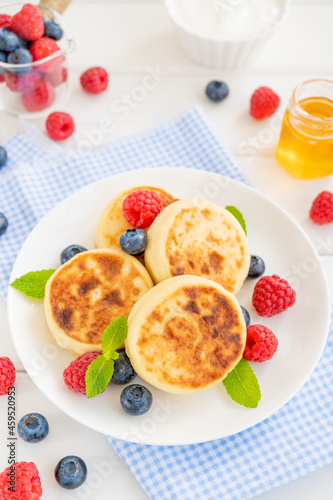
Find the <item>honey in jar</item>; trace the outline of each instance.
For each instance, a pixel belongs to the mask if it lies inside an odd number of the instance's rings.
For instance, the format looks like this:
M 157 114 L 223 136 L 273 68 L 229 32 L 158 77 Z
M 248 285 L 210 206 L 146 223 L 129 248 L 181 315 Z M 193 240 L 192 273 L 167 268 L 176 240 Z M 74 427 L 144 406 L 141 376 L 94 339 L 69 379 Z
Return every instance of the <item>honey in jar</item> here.
M 281 165 L 292 174 L 299 178 L 306 179 L 325 176 L 333 173 L 333 81 L 325 80 L 310 80 L 298 85 L 294 91 L 284 116 L 280 137 L 276 152 L 276 158 Z

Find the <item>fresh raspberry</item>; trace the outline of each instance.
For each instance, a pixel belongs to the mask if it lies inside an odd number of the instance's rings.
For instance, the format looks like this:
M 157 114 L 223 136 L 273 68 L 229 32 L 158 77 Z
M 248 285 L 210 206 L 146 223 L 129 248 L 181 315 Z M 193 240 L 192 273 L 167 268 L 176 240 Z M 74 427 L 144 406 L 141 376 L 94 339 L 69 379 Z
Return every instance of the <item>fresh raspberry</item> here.
M 48 83 L 45 80 L 41 79 L 35 86 L 33 90 L 21 95 L 23 106 L 30 112 L 34 112 L 41 111 L 49 107 L 53 104 L 55 97 L 55 91 L 53 87 Z
M 253 305 L 260 316 L 265 316 L 269 317 L 275 315 L 284 311 L 293 305 L 296 299 L 296 292 L 291 287 L 287 281 L 276 275 L 266 276 L 259 279 L 254 288 L 252 300 Z
M 135 228 L 145 228 L 149 226 L 160 212 L 162 208 L 162 202 L 160 197 L 156 192 L 147 190 L 132 191 L 124 200 L 122 207 L 124 219 Z
M 29 49 L 34 61 L 39 61 L 51 55 L 60 50 L 60 48 L 57 44 L 52 38 L 44 37 L 37 40 L 32 43 Z M 59 56 L 47 62 L 43 63 L 38 66 L 38 69 L 44 72 L 55 71 L 62 64 L 64 60 L 64 56 Z
M 243 354 L 243 358 L 249 361 L 255 361 L 262 362 L 272 358 L 277 349 L 278 345 L 278 341 L 274 333 L 269 329 L 262 325 L 257 324 L 247 327 L 247 334 L 246 345 Z
M 23 6 L 21 10 L 11 18 L 9 29 L 19 36 L 27 40 L 32 41 L 36 40 L 42 37 L 44 33 L 44 23 L 42 15 L 38 7 L 28 3 Z
M 11 360 L 7 357 L 1 357 L 0 360 L 0 395 L 8 394 L 8 388 L 14 385 L 16 377 L 16 372 L 15 367 Z
M 39 83 L 41 79 L 40 74 L 36 71 L 33 70 L 28 73 L 24 75 L 20 75 L 20 76 L 10 72 L 5 72 L 5 80 L 8 88 L 14 92 L 23 92 L 21 93 L 31 92 Z
M 6 14 L 0 14 L 0 29 L 3 28 L 8 28 L 10 24 L 11 18 L 12 17 Z
M 0 475 L 0 498 L 3 500 L 39 500 L 42 495 L 41 483 L 38 470 L 36 466 L 33 462 L 17 462 L 7 467 Z
M 45 80 L 50 83 L 53 87 L 57 87 L 63 83 L 67 80 L 67 70 L 65 67 L 62 67 L 58 68 L 53 71 L 45 73 Z
M 86 394 L 85 375 L 88 368 L 91 362 L 97 358 L 99 354 L 94 352 L 87 352 L 75 358 L 70 364 L 63 372 L 63 376 L 65 384 L 72 390 L 77 393 Z
M 321 225 L 333 222 L 333 193 L 327 191 L 323 191 L 318 194 L 312 204 L 309 215 L 311 220 L 315 223 Z
M 75 127 L 73 119 L 69 114 L 62 112 L 52 112 L 48 117 L 46 121 L 46 126 L 47 132 L 50 138 L 54 140 L 62 140 L 66 139 L 72 135 Z
M 261 119 L 266 118 L 274 114 L 278 107 L 280 102 L 280 97 L 271 89 L 267 87 L 259 87 L 253 94 L 251 98 L 250 105 L 250 113 L 253 117 L 257 119 Z
M 0 73 L 0 83 L 5 82 L 5 78 L 3 74 L 2 76 Z
M 103 92 L 107 88 L 108 84 L 108 74 L 104 68 L 100 67 L 94 67 L 87 70 L 81 75 L 80 80 L 81 85 L 84 90 L 88 92 L 93 94 L 97 94 Z

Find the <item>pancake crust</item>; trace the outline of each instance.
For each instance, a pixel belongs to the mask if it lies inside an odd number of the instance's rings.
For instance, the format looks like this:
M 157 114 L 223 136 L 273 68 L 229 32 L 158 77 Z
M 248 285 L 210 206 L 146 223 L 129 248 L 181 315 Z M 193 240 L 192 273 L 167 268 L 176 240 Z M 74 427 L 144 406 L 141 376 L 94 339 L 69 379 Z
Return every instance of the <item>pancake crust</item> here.
M 248 274 L 250 262 L 250 254 L 246 236 L 241 226 L 234 216 L 224 208 L 205 200 L 193 199 L 186 199 L 175 202 L 158 215 L 151 226 L 148 233 L 148 244 L 145 251 L 145 265 L 156 284 L 173 276 L 188 274 L 202 276 L 219 283 L 230 292 L 237 294 Z
M 125 341 L 125 348 L 135 370 L 142 379 L 163 391 L 181 394 L 197 392 L 216 385 L 225 378 L 241 359 L 246 340 L 246 327 L 240 307 L 235 297 L 219 284 L 201 277 L 185 275 L 168 279 L 157 285 L 143 296 L 132 309 L 128 319 L 128 335 Z
M 122 208 L 123 201 L 130 192 L 138 190 L 148 190 L 157 192 L 161 198 L 162 202 L 162 210 L 167 206 L 175 201 L 174 197 L 161 189 L 148 186 L 142 186 L 136 187 L 123 191 L 110 201 L 103 211 L 98 222 L 95 234 L 95 244 L 96 248 L 110 248 L 114 247 L 119 248 L 119 236 L 128 229 L 132 228 L 123 217 Z
M 51 277 L 47 283 L 45 293 L 44 306 L 46 318 L 51 333 L 58 345 L 77 355 L 90 351 L 96 352 L 101 351 L 101 344 L 102 334 L 107 325 L 118 316 L 123 314 L 127 318 L 133 306 L 139 298 L 153 286 L 151 279 L 145 268 L 134 258 L 117 249 L 93 250 L 78 254 L 59 268 Z

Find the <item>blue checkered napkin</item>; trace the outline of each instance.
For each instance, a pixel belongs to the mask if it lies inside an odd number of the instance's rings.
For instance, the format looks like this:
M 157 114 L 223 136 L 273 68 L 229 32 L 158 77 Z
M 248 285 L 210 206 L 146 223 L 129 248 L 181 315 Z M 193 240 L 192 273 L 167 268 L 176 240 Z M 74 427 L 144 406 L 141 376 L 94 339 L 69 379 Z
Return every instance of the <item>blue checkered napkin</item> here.
M 15 135 L 5 144 L 9 159 L 6 166 L 0 171 L 0 211 L 5 214 L 9 222 L 9 229 L 0 239 L 0 291 L 6 298 L 9 276 L 16 256 L 26 237 L 42 216 L 61 200 L 83 186 L 106 176 L 139 168 L 174 166 L 202 169 L 222 173 L 238 180 L 246 182 L 237 166 L 200 109 L 193 106 L 174 122 L 166 124 L 153 131 L 108 145 L 89 150 L 83 154 L 73 153 L 64 155 L 63 150 L 47 139 L 30 132 L 27 136 Z

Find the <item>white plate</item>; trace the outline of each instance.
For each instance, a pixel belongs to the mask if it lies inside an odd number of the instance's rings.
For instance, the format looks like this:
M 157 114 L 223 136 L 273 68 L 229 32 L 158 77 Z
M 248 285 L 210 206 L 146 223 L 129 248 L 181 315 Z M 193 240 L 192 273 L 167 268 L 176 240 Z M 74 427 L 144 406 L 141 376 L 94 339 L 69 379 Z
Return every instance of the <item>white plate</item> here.
M 250 303 L 255 280 L 247 280 L 238 296 L 240 303 L 249 310 L 253 323 L 261 323 L 272 329 L 278 338 L 279 346 L 275 355 L 269 362 L 252 364 L 261 387 L 262 399 L 256 409 L 247 409 L 230 400 L 222 384 L 197 394 L 181 395 L 168 394 L 149 386 L 154 398 L 152 409 L 146 414 L 138 417 L 127 415 L 122 409 L 120 403 L 121 386 L 110 385 L 104 393 L 90 400 L 69 390 L 62 381 L 62 372 L 74 357 L 55 344 L 48 330 L 41 301 L 30 299 L 10 287 L 8 298 L 8 307 L 10 327 L 17 351 L 27 371 L 38 387 L 56 406 L 81 423 L 102 433 L 126 440 L 156 445 L 171 445 L 203 442 L 231 435 L 253 426 L 275 412 L 290 400 L 309 377 L 318 361 L 326 342 L 329 320 L 329 297 L 326 281 L 313 245 L 304 232 L 290 216 L 270 200 L 249 187 L 221 176 L 203 171 L 175 168 L 137 170 L 111 177 L 92 184 L 76 192 L 53 208 L 33 230 L 25 242 L 16 260 L 10 281 L 30 271 L 59 267 L 59 252 L 73 242 L 93 249 L 95 226 L 102 210 L 109 200 L 121 190 L 142 185 L 161 187 L 176 197 L 194 197 L 207 198 L 221 206 L 234 205 L 240 209 L 246 220 L 251 253 L 262 256 L 266 264 L 266 274 L 276 274 L 288 277 L 296 289 L 297 297 L 295 305 L 283 313 L 271 318 L 259 318 Z M 302 271 L 302 279 L 297 277 L 297 268 Z

